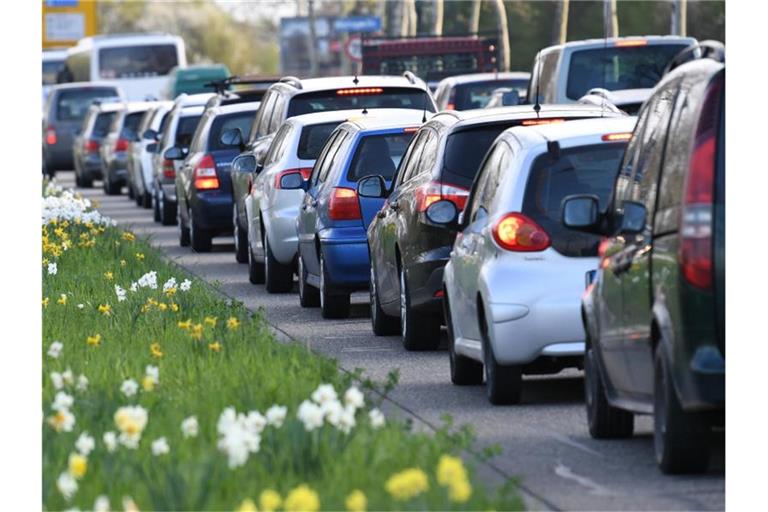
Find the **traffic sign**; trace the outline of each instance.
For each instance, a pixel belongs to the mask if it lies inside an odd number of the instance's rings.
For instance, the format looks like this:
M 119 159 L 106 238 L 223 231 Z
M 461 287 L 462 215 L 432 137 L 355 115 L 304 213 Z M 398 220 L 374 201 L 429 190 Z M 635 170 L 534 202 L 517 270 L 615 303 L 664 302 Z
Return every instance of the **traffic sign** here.
M 348 58 L 353 61 L 358 62 L 362 61 L 362 42 L 360 36 L 351 36 L 347 41 L 344 46 L 344 51 Z
M 376 16 L 351 16 L 353 17 L 338 18 L 334 20 L 333 27 L 336 32 L 376 32 L 380 31 L 382 27 L 381 18 Z

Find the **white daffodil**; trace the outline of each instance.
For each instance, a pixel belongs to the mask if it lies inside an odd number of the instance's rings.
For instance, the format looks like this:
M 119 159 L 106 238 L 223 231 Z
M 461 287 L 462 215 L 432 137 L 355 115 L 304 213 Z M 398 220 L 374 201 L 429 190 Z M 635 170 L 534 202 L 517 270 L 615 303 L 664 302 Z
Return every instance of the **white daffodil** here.
M 217 429 L 220 435 L 217 445 L 218 449 L 226 454 L 228 458 L 228 467 L 233 468 L 242 466 L 247 460 L 250 453 L 255 453 L 259 451 L 261 439 L 256 426 L 260 423 L 252 415 L 250 421 L 245 414 L 238 414 L 234 408 L 228 407 L 222 412 L 217 423 Z
M 286 417 L 287 413 L 287 407 L 276 405 L 274 405 L 266 411 L 266 419 L 268 424 L 273 426 L 277 428 L 281 427 Z
M 53 410 L 58 411 L 66 410 L 70 409 L 74 402 L 74 398 L 70 395 L 60 390 L 55 396 L 54 401 L 51 407 Z
M 159 368 L 156 366 L 151 365 L 147 365 L 145 369 L 145 375 L 153 380 L 156 384 L 159 383 Z
M 122 498 L 123 510 L 126 512 L 140 512 L 134 500 L 129 496 L 125 496 Z
M 199 431 L 197 418 L 194 416 L 190 416 L 182 421 L 181 426 L 182 433 L 185 438 L 196 437 Z
M 59 390 L 63 387 L 64 383 L 61 373 L 57 372 L 51 372 L 50 377 L 53 385 L 56 390 Z
M 364 396 L 362 392 L 356 387 L 352 386 L 345 392 L 344 399 L 345 404 L 354 408 L 355 409 L 361 409 L 364 405 Z
M 70 432 L 73 430 L 76 420 L 75 416 L 67 409 L 63 409 L 58 411 L 48 419 L 49 424 L 58 432 Z
M 135 380 L 131 379 L 127 379 L 122 382 L 120 390 L 127 397 L 133 396 L 137 393 L 139 385 Z
M 84 374 L 80 374 L 77 380 L 76 389 L 76 390 L 80 391 L 84 391 L 87 389 L 89 382 L 87 378 Z
M 337 428 L 345 434 L 349 434 L 356 424 L 355 415 L 356 409 L 350 406 L 346 406 L 343 410 L 338 422 Z
M 300 405 L 297 412 L 298 419 L 304 424 L 305 430 L 311 431 L 322 426 L 324 414 L 319 405 L 305 399 Z
M 139 287 L 147 287 L 151 289 L 158 289 L 157 280 L 157 271 L 150 271 L 141 276 L 137 282 Z
M 77 306 L 78 309 L 84 309 L 85 305 L 81 303 L 80 302 Z
M 110 505 L 109 498 L 105 495 L 100 495 L 95 500 L 93 508 L 94 512 L 109 512 L 111 507 Z
M 312 393 L 312 400 L 316 403 L 320 405 L 327 402 L 337 400 L 337 395 L 335 390 L 331 384 L 322 384 Z
M 188 279 L 184 279 L 180 285 L 180 290 L 185 292 L 189 290 L 191 287 L 192 282 Z
M 165 437 L 160 437 L 152 442 L 151 445 L 152 454 L 155 456 L 159 456 L 161 455 L 168 454 L 170 450 L 169 445 Z
M 126 295 L 127 293 L 125 289 L 120 286 L 116 284 L 115 285 L 115 291 L 117 298 L 118 302 L 121 302 L 126 300 Z
M 133 281 L 129 288 L 131 292 L 137 292 L 138 290 L 138 283 Z
M 48 356 L 55 359 L 59 358 L 63 349 L 63 344 L 59 341 L 55 341 L 50 344 L 49 349 L 47 353 Z
M 94 438 L 90 436 L 87 432 L 82 432 L 75 443 L 75 447 L 78 452 L 83 456 L 87 457 L 94 448 L 95 444 Z
M 59 491 L 64 497 L 68 502 L 74 495 L 78 489 L 78 485 L 74 477 L 67 471 L 65 471 L 59 475 L 56 484 Z
M 260 434 L 263 430 L 267 423 L 266 418 L 257 411 L 251 411 L 245 418 L 246 426 L 251 429 Z
M 324 403 L 320 406 L 323 416 L 328 423 L 334 427 L 338 427 L 343 413 L 343 407 L 341 403 L 337 400 L 332 400 Z
M 375 430 L 385 425 L 385 418 L 382 412 L 379 409 L 375 408 L 369 412 L 369 417 L 371 425 Z
M 57 262 L 53 262 L 48 264 L 47 269 L 48 275 L 56 275 L 58 270 L 57 267 Z
M 131 449 L 136 449 L 141 438 L 141 435 L 148 421 L 148 412 L 142 407 L 138 405 L 134 406 L 125 406 L 121 407 L 115 412 L 114 419 L 116 425 L 120 431 L 118 441 L 123 445 Z
M 174 289 L 177 287 L 177 283 L 175 278 L 171 277 L 163 284 L 163 288 L 162 289 L 164 293 L 170 291 L 168 290 Z
M 106 447 L 108 452 L 114 452 L 117 447 L 117 437 L 114 431 L 109 431 L 104 433 L 103 437 L 103 441 Z
M 72 385 L 74 382 L 74 376 L 70 368 L 66 368 L 68 369 L 62 373 L 62 377 L 65 384 L 68 385 Z

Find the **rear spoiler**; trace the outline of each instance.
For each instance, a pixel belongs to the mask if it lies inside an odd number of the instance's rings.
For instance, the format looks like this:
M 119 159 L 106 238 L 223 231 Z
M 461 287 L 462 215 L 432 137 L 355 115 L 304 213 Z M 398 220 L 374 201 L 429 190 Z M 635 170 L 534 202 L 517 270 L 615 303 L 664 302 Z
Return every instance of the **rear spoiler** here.
M 725 45 L 719 41 L 711 40 L 706 40 L 692 44 L 675 55 L 663 71 L 662 76 L 677 68 L 684 63 L 701 58 L 709 58 L 721 63 L 725 63 Z

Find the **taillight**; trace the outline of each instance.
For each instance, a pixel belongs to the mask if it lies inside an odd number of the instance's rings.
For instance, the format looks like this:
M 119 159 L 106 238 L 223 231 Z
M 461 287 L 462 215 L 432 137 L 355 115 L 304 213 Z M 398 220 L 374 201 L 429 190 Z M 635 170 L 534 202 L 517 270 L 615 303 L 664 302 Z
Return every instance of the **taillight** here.
M 162 166 L 162 173 L 164 178 L 171 179 L 175 179 L 175 169 L 173 161 L 167 159 L 163 159 Z
M 492 232 L 495 242 L 504 249 L 511 251 L 531 252 L 532 251 L 541 251 L 549 247 L 550 243 L 550 238 L 546 231 L 528 217 L 520 213 L 510 213 L 502 217 L 493 227 Z
M 300 172 L 304 181 L 308 180 L 312 170 L 312 166 L 307 168 L 297 168 L 287 169 L 282 171 L 278 173 L 275 177 L 274 187 L 277 189 L 281 189 L 280 181 L 284 175 L 291 173 Z
M 46 143 L 49 145 L 55 145 L 57 142 L 57 136 L 55 130 L 53 126 L 51 126 L 47 128 L 46 133 Z
M 116 141 L 114 149 L 115 152 L 123 152 L 127 151 L 128 147 L 128 140 L 126 139 L 121 138 Z
M 340 89 L 336 91 L 337 95 L 343 96 L 358 95 L 368 95 L 383 94 L 383 88 L 377 87 L 369 87 L 367 88 L 356 88 Z
M 698 288 L 707 289 L 712 288 L 712 227 L 716 156 L 716 135 L 719 117 L 720 101 L 724 81 L 722 76 L 715 79 L 708 87 L 695 133 L 693 149 L 685 182 L 685 192 L 680 229 L 681 237 L 679 257 L 682 273 L 687 282 Z
M 561 123 L 565 122 L 565 119 L 560 118 L 556 119 L 531 119 L 522 121 L 521 126 L 528 126 L 541 125 Z
M 194 170 L 193 181 L 194 179 L 194 185 L 197 190 L 205 190 L 218 189 L 220 185 L 218 177 L 216 172 L 215 161 L 211 155 L 205 154 L 200 160 Z
M 97 153 L 99 150 L 99 142 L 95 140 L 91 139 L 87 139 L 84 145 L 84 150 L 89 153 Z
M 425 212 L 428 207 L 433 203 L 442 199 L 446 199 L 452 201 L 460 212 L 464 209 L 469 193 L 467 189 L 453 185 L 445 184 L 441 184 L 440 182 L 432 181 L 416 189 L 415 194 L 418 212 Z
M 357 193 L 354 189 L 342 187 L 334 187 L 332 195 L 329 203 L 328 212 L 329 218 L 333 220 L 356 220 L 361 219 L 361 214 L 359 206 Z
M 602 141 L 610 142 L 625 141 L 630 140 L 632 136 L 632 132 L 621 132 L 623 133 L 618 133 L 604 134 L 601 138 Z

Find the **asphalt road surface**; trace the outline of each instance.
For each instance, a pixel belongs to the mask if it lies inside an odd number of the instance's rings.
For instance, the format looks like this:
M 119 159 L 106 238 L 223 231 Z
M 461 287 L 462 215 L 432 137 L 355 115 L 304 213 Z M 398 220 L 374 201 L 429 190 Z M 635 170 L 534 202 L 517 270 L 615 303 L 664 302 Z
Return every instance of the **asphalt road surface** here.
M 382 381 L 391 369 L 400 369 L 400 383 L 390 397 L 402 413 L 416 418 L 417 427 L 428 428 L 441 424 L 441 415 L 449 413 L 457 424 L 472 424 L 480 446 L 498 444 L 503 450 L 489 465 L 479 468 L 485 480 L 494 486 L 508 478 L 516 478 L 529 508 L 545 510 L 722 510 L 725 506 L 724 432 L 716 436 L 713 461 L 707 474 L 692 476 L 664 476 L 657 469 L 653 453 L 652 422 L 650 417 L 637 417 L 635 437 L 627 440 L 596 441 L 589 436 L 585 419 L 582 373 L 574 371 L 553 376 L 525 378 L 522 404 L 495 408 L 486 399 L 483 386 L 457 387 L 450 383 L 446 341 L 437 352 L 416 353 L 404 351 L 399 337 L 375 337 L 371 331 L 367 293 L 353 295 L 352 316 L 345 320 L 323 320 L 318 309 L 300 308 L 297 293 L 268 295 L 263 287 L 250 284 L 247 278 L 247 266 L 235 262 L 231 237 L 215 238 L 213 252 L 200 255 L 179 246 L 177 226 L 164 227 L 152 221 L 152 211 L 138 208 L 126 195 L 106 197 L 100 188 L 82 190 L 84 195 L 100 202 L 100 211 L 141 236 L 145 236 L 169 258 L 199 277 L 219 285 L 221 290 L 253 310 L 263 309 L 267 320 L 278 330 L 320 352 L 336 358 L 345 369 L 363 368 L 369 376 Z M 74 187 L 73 173 L 58 173 L 57 181 L 66 187 Z

